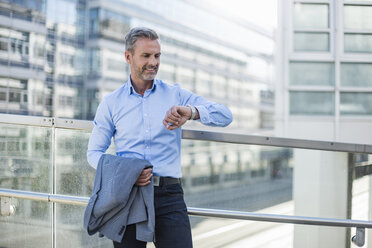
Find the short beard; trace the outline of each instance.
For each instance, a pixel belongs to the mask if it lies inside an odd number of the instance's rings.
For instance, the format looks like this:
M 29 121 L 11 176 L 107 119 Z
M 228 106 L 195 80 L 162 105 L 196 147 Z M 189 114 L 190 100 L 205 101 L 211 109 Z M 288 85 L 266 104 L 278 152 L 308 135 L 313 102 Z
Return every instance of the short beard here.
M 143 80 L 152 80 L 156 77 L 158 70 L 158 66 L 151 67 L 147 67 L 145 65 L 142 69 L 142 73 L 141 73 Z M 154 73 L 149 75 L 146 75 L 145 72 L 146 69 L 154 69 Z

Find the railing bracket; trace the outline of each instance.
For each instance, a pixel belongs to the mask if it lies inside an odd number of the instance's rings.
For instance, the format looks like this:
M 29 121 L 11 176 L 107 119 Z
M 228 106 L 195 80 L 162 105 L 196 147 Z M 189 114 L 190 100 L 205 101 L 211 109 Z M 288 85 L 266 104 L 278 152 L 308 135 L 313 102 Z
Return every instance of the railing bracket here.
M 1 201 L 0 199 L 1 204 L 0 207 L 1 212 L 1 216 L 9 216 L 14 214 L 15 212 L 15 206 L 11 204 L 11 198 L 9 197 L 0 197 Z
M 351 238 L 353 239 L 351 239 L 353 243 L 359 247 L 360 247 L 364 246 L 365 242 L 365 228 L 357 227 L 356 230 L 356 235 Z

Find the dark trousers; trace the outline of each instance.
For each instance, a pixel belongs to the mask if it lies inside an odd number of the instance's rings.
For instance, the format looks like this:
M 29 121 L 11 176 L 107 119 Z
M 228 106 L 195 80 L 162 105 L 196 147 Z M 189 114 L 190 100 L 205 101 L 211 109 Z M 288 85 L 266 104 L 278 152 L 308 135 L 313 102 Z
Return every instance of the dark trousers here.
M 180 184 L 173 184 L 169 185 L 165 185 L 154 188 L 155 221 L 155 246 L 158 248 L 192 248 L 192 244 L 191 229 L 186 206 L 183 197 L 183 191 Z M 146 242 L 136 240 L 136 230 L 135 225 L 128 225 L 121 243 L 114 242 L 114 248 L 146 248 Z

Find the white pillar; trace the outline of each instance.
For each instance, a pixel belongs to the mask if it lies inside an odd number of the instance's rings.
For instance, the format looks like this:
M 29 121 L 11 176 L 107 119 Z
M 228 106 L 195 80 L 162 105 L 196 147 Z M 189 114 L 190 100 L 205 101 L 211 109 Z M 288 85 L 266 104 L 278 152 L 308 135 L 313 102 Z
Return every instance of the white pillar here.
M 330 218 L 340 218 L 345 219 L 347 215 L 347 195 L 348 155 L 345 153 L 296 149 L 294 152 L 294 184 L 293 195 L 295 207 L 295 215 L 304 216 Z M 346 233 L 346 229 L 338 227 L 326 227 L 299 225 L 294 225 L 294 248 L 341 248 L 345 247 Z

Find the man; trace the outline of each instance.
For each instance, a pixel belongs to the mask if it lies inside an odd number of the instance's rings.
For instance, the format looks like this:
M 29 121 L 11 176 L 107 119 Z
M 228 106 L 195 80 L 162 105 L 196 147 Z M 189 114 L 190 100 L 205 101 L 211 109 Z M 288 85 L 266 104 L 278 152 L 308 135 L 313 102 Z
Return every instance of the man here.
M 222 105 L 207 100 L 175 85 L 169 85 L 160 80 L 155 78 L 159 68 L 161 52 L 158 36 L 155 31 L 147 28 L 132 28 L 125 37 L 125 58 L 130 67 L 130 76 L 127 83 L 117 90 L 105 97 L 98 107 L 94 121 L 94 127 L 89 142 L 87 156 L 89 164 L 96 168 L 101 155 L 107 150 L 113 136 L 116 147 L 116 156 L 145 159 L 153 165 L 153 169 L 144 169 L 135 184 L 140 187 L 148 185 L 153 177 L 154 187 L 155 223 L 155 244 L 157 248 L 178 248 L 192 248 L 191 230 L 186 206 L 183 197 L 183 191 L 180 183 L 181 173 L 180 155 L 181 139 L 181 126 L 189 120 L 200 120 L 203 124 L 213 126 L 226 126 L 232 122 L 232 115 L 229 109 Z M 146 247 L 146 243 L 135 239 L 135 225 L 129 225 L 126 229 L 123 239 L 121 243 L 114 242 L 114 247 Z

